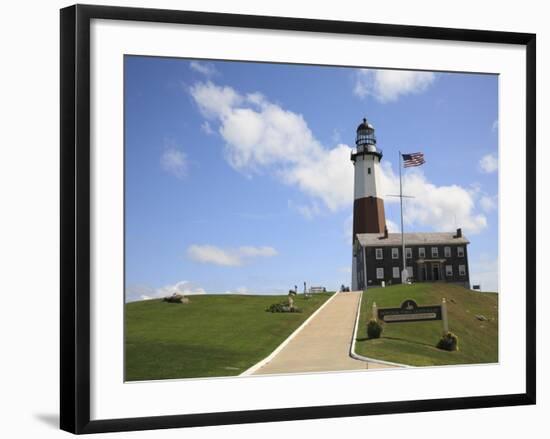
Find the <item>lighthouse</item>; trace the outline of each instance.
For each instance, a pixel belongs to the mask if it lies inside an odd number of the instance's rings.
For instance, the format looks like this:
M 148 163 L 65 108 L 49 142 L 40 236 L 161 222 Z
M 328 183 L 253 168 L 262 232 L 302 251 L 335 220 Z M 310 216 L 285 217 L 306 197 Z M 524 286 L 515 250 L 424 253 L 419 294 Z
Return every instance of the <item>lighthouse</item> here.
M 351 155 L 351 160 L 354 165 L 354 199 L 353 222 L 353 238 L 359 233 L 384 233 L 386 225 L 384 207 L 384 203 L 381 194 L 381 183 L 380 164 L 383 154 L 377 147 L 374 127 L 365 118 L 357 128 L 356 141 L 356 149 Z
M 365 118 L 356 129 L 356 148 L 350 156 L 354 166 L 354 196 L 353 219 L 353 233 L 352 238 L 355 243 L 357 234 L 381 234 L 386 233 L 386 225 L 384 203 L 381 194 L 381 175 L 380 164 L 383 154 L 377 147 L 374 127 Z M 356 290 L 358 281 L 356 277 L 358 261 L 354 251 L 352 262 L 352 288 Z

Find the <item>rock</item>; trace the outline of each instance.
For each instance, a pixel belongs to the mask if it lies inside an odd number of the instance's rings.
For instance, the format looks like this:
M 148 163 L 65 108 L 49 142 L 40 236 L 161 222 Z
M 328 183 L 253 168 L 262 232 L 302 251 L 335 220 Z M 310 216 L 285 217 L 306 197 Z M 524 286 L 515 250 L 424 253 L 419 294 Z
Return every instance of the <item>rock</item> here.
M 488 320 L 485 316 L 481 315 L 475 315 L 476 318 L 481 321 L 488 321 Z

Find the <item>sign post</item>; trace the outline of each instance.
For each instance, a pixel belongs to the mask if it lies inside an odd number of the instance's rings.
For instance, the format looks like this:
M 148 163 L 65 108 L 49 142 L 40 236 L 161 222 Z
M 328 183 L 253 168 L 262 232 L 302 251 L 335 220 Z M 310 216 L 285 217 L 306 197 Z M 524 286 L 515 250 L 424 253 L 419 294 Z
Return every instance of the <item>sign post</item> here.
M 376 321 L 378 320 L 378 311 L 377 307 L 376 302 L 373 302 L 372 311 L 372 319 Z
M 447 306 L 446 299 L 442 298 L 441 312 L 442 316 L 443 330 L 444 334 L 447 334 L 449 331 L 448 325 Z

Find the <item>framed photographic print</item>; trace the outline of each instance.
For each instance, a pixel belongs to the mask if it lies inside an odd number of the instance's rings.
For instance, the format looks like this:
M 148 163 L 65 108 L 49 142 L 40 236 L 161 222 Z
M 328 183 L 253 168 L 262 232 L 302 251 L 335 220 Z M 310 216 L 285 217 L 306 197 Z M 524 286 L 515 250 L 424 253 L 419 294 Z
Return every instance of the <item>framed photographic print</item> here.
M 179 11 L 79 5 L 61 11 L 61 428 L 74 433 L 86 433 L 535 404 L 535 34 Z

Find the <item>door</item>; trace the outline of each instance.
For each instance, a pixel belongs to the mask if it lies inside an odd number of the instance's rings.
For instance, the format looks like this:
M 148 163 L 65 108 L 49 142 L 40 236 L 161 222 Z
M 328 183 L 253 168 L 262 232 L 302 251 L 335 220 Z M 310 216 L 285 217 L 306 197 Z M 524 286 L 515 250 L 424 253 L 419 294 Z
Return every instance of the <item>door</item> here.
M 420 272 L 419 277 L 420 275 L 420 281 L 428 281 L 427 268 L 425 264 L 422 264 L 420 267 Z
M 439 281 L 440 279 L 440 267 L 438 263 L 434 263 L 436 264 L 433 264 L 433 280 L 435 281 Z

